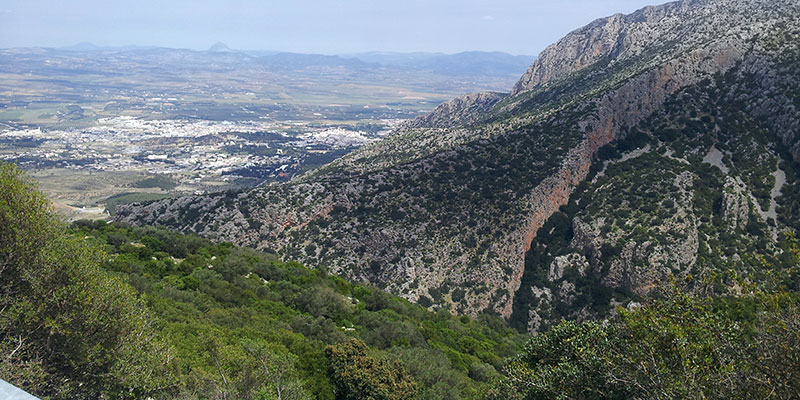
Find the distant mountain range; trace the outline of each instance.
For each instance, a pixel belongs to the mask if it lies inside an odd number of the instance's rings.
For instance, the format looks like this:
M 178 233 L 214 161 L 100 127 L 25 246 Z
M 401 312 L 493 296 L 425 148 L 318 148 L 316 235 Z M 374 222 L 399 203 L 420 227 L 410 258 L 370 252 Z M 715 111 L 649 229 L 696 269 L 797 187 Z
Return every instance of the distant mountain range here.
M 99 46 L 89 42 L 82 42 L 74 45 L 56 48 L 57 50 L 79 52 L 111 51 L 127 51 L 141 49 L 150 49 L 159 48 L 156 46 L 140 46 L 136 45 L 120 46 Z
M 22 120 L 19 113 L 5 113 L 15 123 L 55 123 L 61 120 L 46 117 L 54 104 L 82 104 L 110 112 L 127 108 L 155 117 L 176 116 L 198 118 L 251 119 L 256 113 L 297 117 L 295 107 L 334 107 L 337 111 L 344 107 L 352 107 L 357 116 L 367 112 L 382 119 L 407 118 L 418 115 L 455 96 L 471 92 L 505 90 L 516 82 L 533 58 L 511 56 L 501 53 L 424 54 L 420 53 L 402 54 L 329 55 L 280 52 L 246 52 L 233 49 L 223 43 L 217 43 L 203 51 L 157 47 L 105 47 L 83 43 L 65 48 L 22 48 L 0 49 L 0 72 L 4 76 L 0 93 L 0 109 L 6 106 L 23 110 L 33 107 L 42 112 L 27 110 Z M 180 99 L 179 103 L 155 110 L 146 104 L 151 97 Z M 340 112 L 317 109 L 307 113 L 329 116 Z M 116 104 L 106 108 L 109 101 Z
M 514 73 L 520 69 L 524 71 L 536 57 L 523 55 L 517 56 L 501 52 L 491 52 L 472 51 L 453 54 L 431 53 L 397 53 L 375 52 L 344 55 L 342 57 L 358 59 L 367 62 L 388 66 L 397 66 L 428 70 L 443 74 L 453 74 L 476 73 L 480 74 L 493 73 Z
M 501 52 L 493 52 L 473 51 L 450 54 L 426 52 L 369 52 L 350 54 L 334 55 L 309 54 L 288 52 L 236 50 L 221 42 L 217 42 L 206 51 L 197 51 L 185 49 L 172 49 L 153 46 L 130 46 L 118 47 L 98 46 L 86 41 L 75 45 L 58 48 L 54 50 L 77 52 L 127 52 L 148 51 L 190 53 L 221 55 L 259 60 L 265 64 L 285 69 L 302 68 L 312 66 L 329 66 L 374 69 L 384 67 L 402 68 L 407 70 L 428 71 L 442 75 L 465 76 L 474 75 L 521 75 L 536 57 L 524 55 L 513 55 Z

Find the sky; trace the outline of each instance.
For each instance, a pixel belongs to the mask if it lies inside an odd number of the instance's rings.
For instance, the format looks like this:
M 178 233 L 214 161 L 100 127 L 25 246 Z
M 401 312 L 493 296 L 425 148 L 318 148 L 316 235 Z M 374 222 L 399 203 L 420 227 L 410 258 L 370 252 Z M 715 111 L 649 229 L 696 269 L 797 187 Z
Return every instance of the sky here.
M 412 52 L 417 51 L 453 53 L 472 50 L 499 51 L 523 55 L 534 55 L 567 33 L 598 18 L 618 13 L 628 13 L 647 5 L 667 0 L 316 0 L 82 0 L 1 0 L 0 5 L 0 47 L 61 47 L 87 42 L 103 46 L 141 45 L 205 50 L 218 41 L 236 49 L 284 51 L 329 54 L 345 54 L 370 51 Z

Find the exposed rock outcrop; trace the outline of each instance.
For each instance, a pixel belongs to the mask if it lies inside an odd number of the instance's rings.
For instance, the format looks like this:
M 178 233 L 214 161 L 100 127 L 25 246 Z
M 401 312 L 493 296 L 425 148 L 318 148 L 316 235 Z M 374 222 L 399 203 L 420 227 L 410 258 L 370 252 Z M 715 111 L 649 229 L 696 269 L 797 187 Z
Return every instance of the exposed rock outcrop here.
M 727 175 L 722 200 L 722 208 L 723 218 L 732 230 L 743 229 L 746 225 L 749 219 L 750 207 L 750 197 L 745 184 L 740 180 Z
M 478 121 L 487 113 L 500 101 L 509 95 L 507 93 L 487 92 L 463 95 L 440 105 L 430 113 L 416 118 L 405 124 L 405 128 L 451 128 L 456 126 L 467 125 Z

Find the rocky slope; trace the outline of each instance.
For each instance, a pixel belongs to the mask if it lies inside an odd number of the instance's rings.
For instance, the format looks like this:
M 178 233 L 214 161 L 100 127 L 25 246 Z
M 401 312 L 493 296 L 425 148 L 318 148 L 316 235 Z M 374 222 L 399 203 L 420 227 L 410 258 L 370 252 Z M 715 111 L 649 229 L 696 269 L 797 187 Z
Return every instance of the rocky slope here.
M 799 228 L 795 166 L 800 157 L 800 110 L 799 30 L 800 4 L 793 0 L 695 0 L 645 8 L 633 14 L 602 19 L 572 33 L 544 51 L 508 96 L 493 94 L 473 95 L 445 104 L 430 115 L 411 122 L 396 133 L 287 184 L 234 193 L 187 197 L 121 209 L 118 219 L 136 224 L 158 224 L 259 248 L 267 248 L 349 278 L 371 282 L 425 305 L 440 305 L 459 312 L 495 311 L 532 330 L 559 316 L 585 317 L 608 311 L 609 306 L 637 299 L 671 272 L 700 273 L 734 254 L 706 254 L 709 243 L 720 240 L 720 228 L 702 237 L 704 219 L 714 220 L 704 202 L 710 198 L 713 213 L 725 208 L 722 219 L 738 227 L 753 227 L 738 246 L 761 246 L 764 254 L 779 254 L 774 240 L 782 230 Z M 641 160 L 650 161 L 650 191 L 626 183 L 647 173 L 616 171 Z M 722 197 L 699 195 L 710 170 L 704 157 L 729 169 L 710 187 Z M 543 229 L 563 216 L 569 227 L 561 237 Z M 558 242 L 558 254 L 547 252 L 535 263 L 537 252 L 551 240 Z M 618 192 L 626 193 L 629 216 L 618 216 Z M 785 173 L 788 181 L 775 192 L 775 175 Z M 567 214 L 558 209 L 577 201 L 584 199 Z M 756 270 L 755 261 L 744 261 L 741 270 Z M 672 211 L 655 219 L 668 203 Z M 758 239 L 759 232 L 770 238 L 767 244 Z M 679 108 L 685 102 L 701 110 Z
M 467 125 L 481 120 L 486 113 L 490 111 L 492 107 L 508 95 L 504 93 L 490 92 L 483 92 L 471 94 L 463 95 L 440 105 L 430 113 L 419 117 L 408 122 L 402 129 L 427 128 L 447 128 L 456 125 Z

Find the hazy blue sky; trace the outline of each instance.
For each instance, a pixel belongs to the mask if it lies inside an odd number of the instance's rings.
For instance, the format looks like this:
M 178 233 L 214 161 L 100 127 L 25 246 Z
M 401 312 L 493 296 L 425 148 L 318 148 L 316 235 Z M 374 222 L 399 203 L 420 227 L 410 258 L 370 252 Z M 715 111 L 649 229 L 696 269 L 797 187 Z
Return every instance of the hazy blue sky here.
M 331 54 L 366 51 L 427 51 L 456 52 L 468 50 L 496 50 L 519 54 L 535 54 L 566 33 L 597 18 L 620 12 L 627 13 L 646 5 L 666 0 L 338 0 L 230 0 L 226 1 L 190 0 L 1 0 L 0 5 L 0 47 L 46 46 L 55 47 L 87 42 L 103 45 L 150 45 L 203 49 L 220 40 L 237 49 L 310 52 Z

